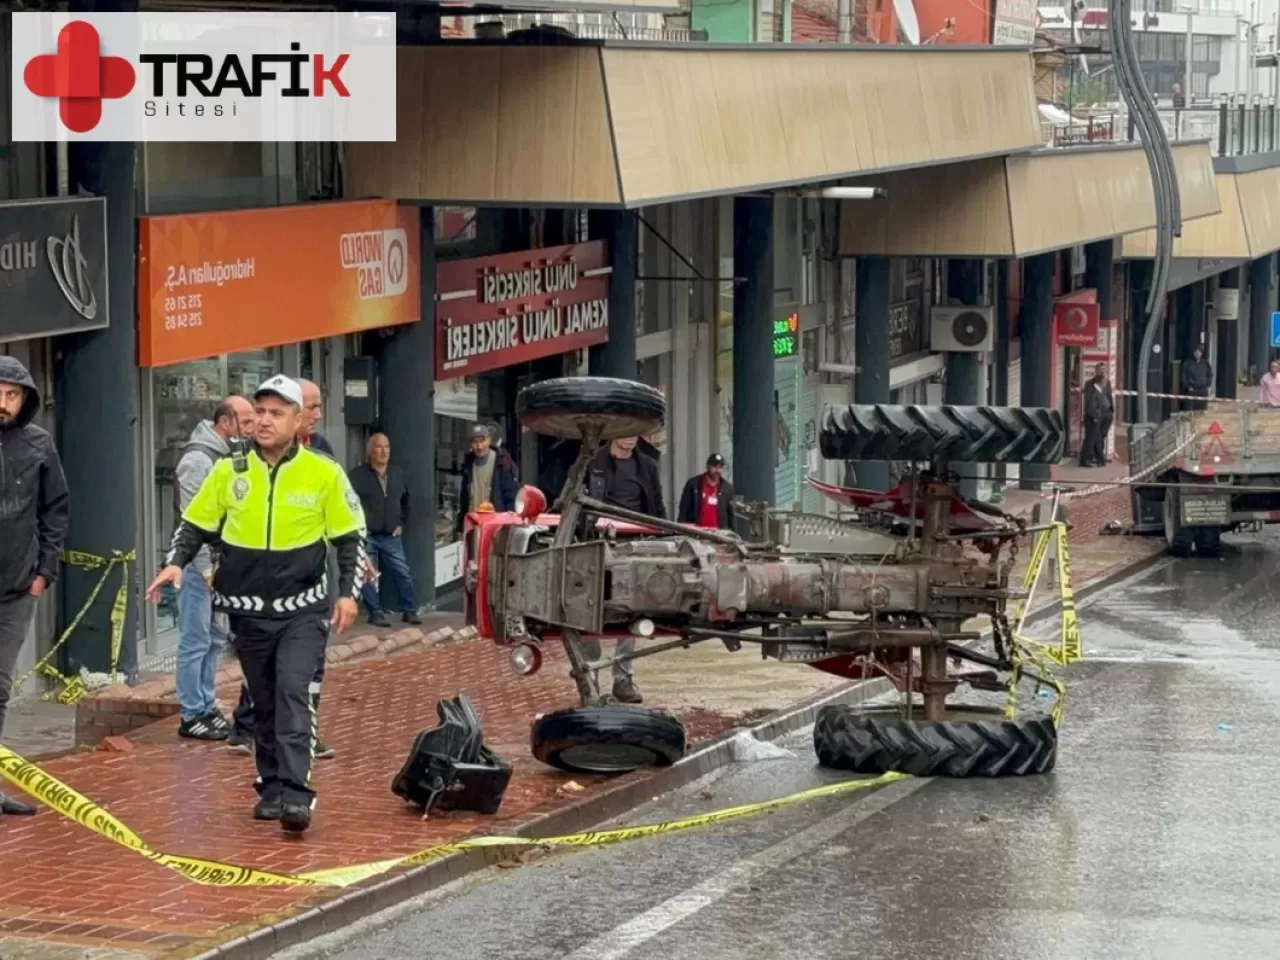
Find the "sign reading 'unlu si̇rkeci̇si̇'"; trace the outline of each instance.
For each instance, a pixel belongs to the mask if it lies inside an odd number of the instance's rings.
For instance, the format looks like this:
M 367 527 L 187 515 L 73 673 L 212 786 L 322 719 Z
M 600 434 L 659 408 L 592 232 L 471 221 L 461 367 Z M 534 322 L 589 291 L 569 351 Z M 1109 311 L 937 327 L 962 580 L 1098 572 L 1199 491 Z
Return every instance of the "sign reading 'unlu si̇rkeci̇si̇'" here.
M 605 242 L 591 242 L 480 258 L 443 262 L 437 265 L 436 294 L 436 378 L 440 380 L 488 371 L 605 342 L 608 337 L 609 310 L 608 303 L 610 266 Z

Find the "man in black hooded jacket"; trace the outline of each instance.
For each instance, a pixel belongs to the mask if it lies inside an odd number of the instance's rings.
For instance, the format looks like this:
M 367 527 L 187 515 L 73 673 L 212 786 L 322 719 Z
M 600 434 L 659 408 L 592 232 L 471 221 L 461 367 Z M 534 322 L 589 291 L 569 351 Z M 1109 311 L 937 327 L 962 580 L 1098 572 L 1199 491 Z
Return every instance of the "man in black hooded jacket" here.
M 58 455 L 50 434 L 32 422 L 41 402 L 28 370 L 13 357 L 0 356 L 0 733 L 1 737 L 17 661 L 39 598 L 56 579 L 68 524 L 69 492 Z M 0 814 L 34 814 L 34 808 L 0 794 Z

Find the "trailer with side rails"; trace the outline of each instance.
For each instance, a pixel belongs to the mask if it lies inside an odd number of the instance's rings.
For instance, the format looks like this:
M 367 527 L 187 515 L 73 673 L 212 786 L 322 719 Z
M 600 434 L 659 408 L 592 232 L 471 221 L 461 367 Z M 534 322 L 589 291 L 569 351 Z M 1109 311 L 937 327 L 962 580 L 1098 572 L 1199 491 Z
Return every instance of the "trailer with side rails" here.
M 1223 533 L 1280 522 L 1280 409 L 1248 403 L 1211 401 L 1205 410 L 1177 412 L 1163 422 L 1137 434 L 1130 451 L 1130 469 L 1135 533 L 1163 534 L 1170 554 L 1181 557 L 1218 555 Z

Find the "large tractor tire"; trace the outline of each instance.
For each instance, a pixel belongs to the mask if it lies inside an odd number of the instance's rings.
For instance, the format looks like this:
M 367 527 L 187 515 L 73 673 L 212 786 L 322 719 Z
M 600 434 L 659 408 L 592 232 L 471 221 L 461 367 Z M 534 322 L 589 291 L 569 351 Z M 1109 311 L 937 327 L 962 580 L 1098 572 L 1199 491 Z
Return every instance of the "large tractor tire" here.
M 665 398 L 661 392 L 646 384 L 622 379 L 591 377 L 571 377 L 547 380 L 524 387 L 516 397 L 516 414 L 521 424 L 532 432 L 546 436 L 579 439 L 587 426 L 598 425 L 603 429 L 601 439 L 608 440 L 631 436 L 646 436 L 661 428 L 665 420 Z
M 814 744 L 820 766 L 866 774 L 903 773 L 915 776 L 974 777 L 1025 776 L 1050 772 L 1056 763 L 1057 731 L 1049 715 L 1031 714 L 1007 720 L 1000 710 L 959 706 L 948 709 L 947 719 L 937 722 L 902 718 L 897 708 L 867 709 L 831 704 L 820 709 L 814 728 Z
M 682 725 L 675 717 L 660 711 L 625 705 L 598 707 L 580 707 L 567 709 L 537 717 L 531 729 L 531 749 L 537 759 L 561 770 L 599 774 L 621 774 L 648 766 L 668 766 L 683 758 L 686 746 L 686 734 Z
M 1067 436 L 1061 412 L 1045 408 L 895 405 L 852 405 L 828 406 L 823 412 L 820 447 L 823 458 L 838 460 L 909 461 L 946 460 L 956 462 L 1017 464 L 1058 462 L 1063 456 Z

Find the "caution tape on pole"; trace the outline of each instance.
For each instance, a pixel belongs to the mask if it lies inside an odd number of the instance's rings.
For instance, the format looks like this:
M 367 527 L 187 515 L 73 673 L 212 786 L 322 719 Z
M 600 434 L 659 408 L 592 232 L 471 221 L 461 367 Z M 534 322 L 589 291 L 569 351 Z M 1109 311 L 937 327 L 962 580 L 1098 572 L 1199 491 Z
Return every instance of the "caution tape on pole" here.
M 41 699 L 71 705 L 78 703 L 88 693 L 84 672 L 77 676 L 66 676 L 55 665 L 56 657 L 97 600 L 114 570 L 120 569 L 120 580 L 114 596 L 109 617 L 110 625 L 110 662 L 107 674 L 110 679 L 116 676 L 121 654 L 130 582 L 130 564 L 136 560 L 136 551 L 112 551 L 110 558 L 79 551 L 65 551 L 62 557 L 64 564 L 91 572 L 102 571 L 85 601 L 47 653 L 25 674 L 14 681 L 10 696 L 16 696 L 26 682 L 38 674 L 54 682 L 57 688 L 42 695 Z
M 505 836 L 483 836 L 434 846 L 406 855 L 369 863 L 352 864 L 294 874 L 282 873 L 153 849 L 142 837 L 102 807 L 32 763 L 0 745 L 0 776 L 16 785 L 43 804 L 98 835 L 153 862 L 166 867 L 201 886 L 230 887 L 261 886 L 347 887 L 398 868 L 422 865 L 460 851 L 496 847 L 582 847 L 597 846 L 679 832 L 722 823 L 807 801 L 879 787 L 910 777 L 893 771 L 871 779 L 841 781 L 771 800 L 748 804 L 660 823 L 598 830 L 555 837 L 533 839 Z
M 1083 659 L 1083 652 L 1071 573 L 1067 525 L 1056 520 L 1051 526 L 1041 531 L 1036 540 L 1031 559 L 1023 578 L 1023 588 L 1029 596 L 1015 600 L 1010 654 L 1013 665 L 1007 690 L 1006 715 L 1012 717 L 1016 714 L 1018 686 L 1029 666 L 1035 668 L 1037 695 L 1044 684 L 1056 694 L 1050 713 L 1055 727 L 1060 725 L 1066 698 L 1066 686 L 1056 675 L 1053 668 L 1068 666 Z M 1051 542 L 1056 548 L 1059 570 L 1059 597 L 1061 610 L 1058 643 L 1054 645 L 1023 635 L 1030 598 L 1046 563 Z

